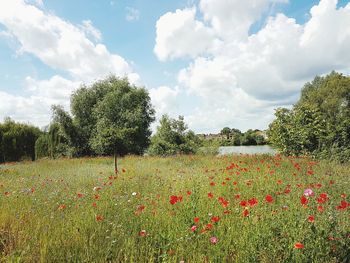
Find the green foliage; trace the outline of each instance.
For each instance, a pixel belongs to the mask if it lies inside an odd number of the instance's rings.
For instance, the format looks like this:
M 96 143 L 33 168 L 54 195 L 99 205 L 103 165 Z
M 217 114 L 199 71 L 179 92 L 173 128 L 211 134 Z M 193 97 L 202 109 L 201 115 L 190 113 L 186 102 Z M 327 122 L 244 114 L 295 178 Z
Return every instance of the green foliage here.
M 49 142 L 48 138 L 48 134 L 43 134 L 36 140 L 35 145 L 35 158 L 36 160 L 39 159 L 50 156 L 49 155 L 49 146 L 48 142 Z
M 226 138 L 220 141 L 220 146 L 238 146 L 243 145 L 247 146 L 252 145 L 263 145 L 267 143 L 264 136 L 262 135 L 262 131 L 258 130 L 254 130 L 250 129 L 243 133 L 238 129 L 233 128 L 231 129 L 228 127 L 226 127 L 221 130 L 220 134 L 226 136 Z
M 0 154 L 1 152 L 0 162 L 17 161 L 24 159 L 28 159 L 35 160 L 35 142 L 40 135 L 41 135 L 41 131 L 37 128 L 33 126 L 25 124 L 15 122 L 9 118 L 6 118 L 3 124 L 0 124 Z
M 196 152 L 200 145 L 200 139 L 195 135 L 193 131 L 187 129 L 187 125 L 185 124 L 183 116 L 179 116 L 178 119 L 173 119 L 164 114 L 160 120 L 160 124 L 157 128 L 156 134 L 151 138 L 151 144 L 147 152 L 151 155 L 161 155 L 188 154 Z
M 268 133 L 270 142 L 276 146 L 281 152 L 290 155 L 310 154 L 322 158 L 329 158 L 341 161 L 350 159 L 349 148 L 350 150 L 350 78 L 338 73 L 333 72 L 325 77 L 317 77 L 310 83 L 305 84 L 299 101 L 291 110 L 285 109 L 277 109 L 275 113 L 276 119 L 270 124 Z
M 129 83 L 127 79 L 121 79 L 111 76 L 107 78 L 96 82 L 90 87 L 83 86 L 74 93 L 71 98 L 71 105 L 72 117 L 59 106 L 53 106 L 53 124 L 58 125 L 58 131 L 52 133 L 50 138 L 56 136 L 55 141 L 51 140 L 52 147 L 49 146 L 50 156 L 54 156 L 58 154 L 73 156 L 80 156 L 97 154 L 102 155 L 110 155 L 114 153 L 121 155 L 129 153 L 138 154 L 142 154 L 149 144 L 149 139 L 151 132 L 149 128 L 151 123 L 154 119 L 154 110 L 152 107 L 148 93 L 144 88 L 139 88 Z

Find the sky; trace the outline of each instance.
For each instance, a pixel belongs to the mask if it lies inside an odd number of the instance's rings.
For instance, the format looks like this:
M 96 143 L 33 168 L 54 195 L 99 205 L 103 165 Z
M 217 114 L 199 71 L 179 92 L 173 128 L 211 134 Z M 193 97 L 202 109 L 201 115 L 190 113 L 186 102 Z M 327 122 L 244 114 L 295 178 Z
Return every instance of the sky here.
M 52 104 L 59 104 L 69 111 L 71 94 L 82 85 L 88 85 L 111 74 L 121 77 L 128 77 L 132 84 L 145 87 L 149 92 L 158 119 L 165 113 L 173 117 L 183 115 L 188 126 L 197 133 L 217 133 L 225 126 L 245 131 L 250 128 L 265 130 L 274 118 L 274 110 L 279 107 L 290 107 L 297 102 L 303 85 L 318 75 L 325 75 L 334 70 L 350 75 L 350 4 L 348 0 L 187 0 L 59 0 L 0 0 L 0 123 L 5 117 L 43 127 L 50 123 Z

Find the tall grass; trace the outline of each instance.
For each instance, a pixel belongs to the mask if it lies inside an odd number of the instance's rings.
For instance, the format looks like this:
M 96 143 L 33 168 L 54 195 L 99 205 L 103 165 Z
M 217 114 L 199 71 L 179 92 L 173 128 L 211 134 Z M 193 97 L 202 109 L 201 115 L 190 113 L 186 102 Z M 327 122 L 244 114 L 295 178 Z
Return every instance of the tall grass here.
M 317 163 L 304 158 L 295 159 L 276 156 L 224 156 L 220 157 L 184 156 L 164 158 L 131 156 L 119 160 L 119 176 L 114 175 L 112 158 L 95 158 L 54 160 L 2 165 L 0 171 L 0 261 L 9 262 L 208 262 L 350 262 L 350 247 L 349 166 L 341 166 L 326 162 Z M 304 196 L 305 188 L 313 191 L 313 196 Z M 302 195 L 307 200 L 302 203 Z

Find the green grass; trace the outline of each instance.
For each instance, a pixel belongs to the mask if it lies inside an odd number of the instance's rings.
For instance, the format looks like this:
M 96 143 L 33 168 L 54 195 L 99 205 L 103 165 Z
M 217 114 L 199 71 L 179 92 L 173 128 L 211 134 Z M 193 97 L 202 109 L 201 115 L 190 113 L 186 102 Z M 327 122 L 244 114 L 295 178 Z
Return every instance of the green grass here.
M 31 163 L 8 164 L 0 166 L 0 261 L 11 262 L 179 262 L 281 262 L 350 262 L 350 206 L 346 205 L 349 201 L 350 177 L 350 166 L 342 166 L 326 162 L 314 163 L 305 158 L 294 159 L 290 158 L 262 156 L 231 156 L 217 157 L 179 156 L 168 158 L 138 157 L 127 157 L 119 160 L 120 169 L 124 169 L 115 178 L 113 172 L 113 160 L 109 158 L 93 158 L 58 160 L 44 160 Z M 308 205 L 302 205 L 300 199 L 307 188 L 313 189 L 315 195 L 308 198 Z M 254 198 L 259 202 L 255 205 L 244 208 L 239 202 Z M 174 204 L 169 203 L 172 195 L 183 199 Z M 273 197 L 272 204 L 265 201 L 266 194 Z M 301 249 L 293 248 L 298 241 L 305 246 Z M 212 236 L 219 240 L 215 245 L 209 241 Z M 328 194 L 326 199 L 318 199 L 322 192 Z M 314 223 L 307 220 L 310 215 L 315 217 Z M 220 217 L 218 222 L 211 222 L 214 216 Z M 213 225 L 212 229 L 205 230 L 208 223 Z M 242 216 L 245 209 L 249 212 L 249 216 Z M 195 232 L 190 231 L 194 225 L 198 226 Z M 214 198 L 208 198 L 208 192 L 213 194 Z M 194 222 L 195 217 L 199 217 L 199 222 Z M 145 235 L 139 234 L 144 229 Z

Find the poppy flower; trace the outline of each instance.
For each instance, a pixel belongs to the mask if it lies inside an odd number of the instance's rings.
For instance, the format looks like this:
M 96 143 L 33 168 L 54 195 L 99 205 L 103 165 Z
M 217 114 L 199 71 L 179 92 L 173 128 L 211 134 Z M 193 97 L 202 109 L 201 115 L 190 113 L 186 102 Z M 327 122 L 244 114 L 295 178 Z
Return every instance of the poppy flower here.
M 237 200 L 240 199 L 240 195 L 238 194 L 237 194 L 233 197 Z
M 191 227 L 191 231 L 194 232 L 196 231 L 197 227 L 198 226 L 194 225 Z
M 209 223 L 205 226 L 205 230 L 211 230 L 213 227 L 214 226 L 210 223 Z
M 303 205 L 307 205 L 308 201 L 308 199 L 304 196 L 303 195 L 300 199 L 301 204 Z
M 216 223 L 220 221 L 220 217 L 216 216 L 214 216 L 211 218 L 211 222 Z
M 324 211 L 324 207 L 322 206 L 317 206 L 317 210 L 321 213 Z
M 201 220 L 200 219 L 199 217 L 195 217 L 194 220 L 195 223 L 197 223 Z
M 246 208 L 243 212 L 243 216 L 246 217 L 250 216 L 249 215 L 249 212 Z
M 214 236 L 210 238 L 210 243 L 212 244 L 216 244 L 218 242 L 218 238 Z
M 213 193 L 209 192 L 208 194 L 208 198 L 213 198 L 214 197 Z
M 67 207 L 66 206 L 65 204 L 61 204 L 60 206 L 59 204 L 58 210 L 63 210 Z
M 303 249 L 304 247 L 304 245 L 302 243 L 298 242 L 294 244 L 294 248 L 297 249 Z
M 253 199 L 249 199 L 248 202 L 250 206 L 254 206 L 258 204 L 258 202 L 256 198 L 251 198 Z
M 192 193 L 191 191 L 190 191 L 188 191 L 186 192 L 189 197 Z
M 338 210 L 343 210 L 347 208 L 349 205 L 350 207 L 350 203 L 348 203 L 344 200 L 343 199 L 340 203 L 340 205 L 335 208 Z
M 315 219 L 316 218 L 312 215 L 309 215 L 308 218 L 308 222 L 313 223 Z
M 304 192 L 304 196 L 308 196 L 306 197 L 310 196 L 313 196 L 314 194 L 313 190 L 311 189 L 305 189 Z
M 171 196 L 170 197 L 170 202 L 169 200 L 170 204 L 172 204 L 173 205 L 177 203 L 177 202 L 181 202 L 182 200 L 182 196 L 177 196 L 173 195 Z
M 103 216 L 99 215 L 96 215 L 96 221 L 101 222 L 99 221 L 103 221 L 104 217 L 103 219 Z
M 146 230 L 141 230 L 138 235 L 142 237 L 145 237 L 147 235 Z
M 82 193 L 77 193 L 77 197 L 80 198 L 81 198 L 85 195 Z
M 96 208 L 97 206 L 96 202 L 94 202 L 93 204 L 92 202 L 92 207 Z
M 267 203 L 272 203 L 274 199 L 273 198 L 271 195 L 266 195 L 265 200 Z
M 249 204 L 248 203 L 246 200 L 242 200 L 240 203 L 240 206 L 245 207 Z

